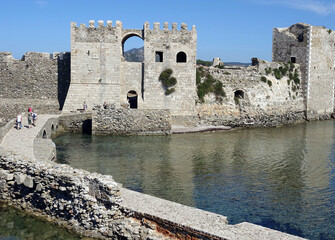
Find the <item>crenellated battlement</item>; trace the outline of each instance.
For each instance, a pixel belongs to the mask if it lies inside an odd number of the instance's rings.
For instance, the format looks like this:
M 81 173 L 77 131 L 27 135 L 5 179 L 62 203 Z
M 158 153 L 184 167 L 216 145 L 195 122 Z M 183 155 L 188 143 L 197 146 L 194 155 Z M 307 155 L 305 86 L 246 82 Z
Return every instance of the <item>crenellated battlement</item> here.
M 160 31 L 164 31 L 165 32 L 170 30 L 171 32 L 175 32 L 179 31 L 184 32 L 196 32 L 196 28 L 195 25 L 193 25 L 191 30 L 188 30 L 188 25 L 185 23 L 181 23 L 180 28 L 179 30 L 178 28 L 178 24 L 176 23 L 172 23 L 171 25 L 171 29 L 169 29 L 169 24 L 168 22 L 164 22 L 163 24 L 163 28 L 161 30 L 161 24 L 158 22 L 154 22 L 152 28 L 150 28 L 150 26 L 149 22 L 145 22 L 143 29 L 146 30 Z
M 154 22 L 152 28 L 150 28 L 150 26 L 149 22 L 145 22 L 143 26 L 143 30 L 164 31 L 170 31 L 175 32 L 179 31 L 184 32 L 190 31 L 188 32 L 196 32 L 196 28 L 194 24 L 191 30 L 188 30 L 188 25 L 185 23 L 181 23 L 180 28 L 181 29 L 178 29 L 178 25 L 177 23 L 173 23 L 171 24 L 171 28 L 169 28 L 169 24 L 168 22 L 164 22 L 163 24 L 163 28 L 161 30 L 161 24 L 158 22 Z M 73 28 L 86 29 L 97 29 L 101 28 L 114 29 L 118 29 L 129 30 L 127 29 L 123 29 L 123 25 L 121 21 L 116 21 L 114 26 L 113 27 L 113 22 L 109 20 L 105 23 L 107 23 L 106 25 L 103 20 L 99 20 L 97 26 L 95 21 L 94 20 L 90 20 L 88 26 L 85 25 L 87 24 L 81 23 L 78 28 L 78 24 L 75 22 L 71 22 L 71 27 Z
M 75 22 L 71 22 L 71 28 L 75 28 L 84 29 L 88 28 L 90 29 L 105 28 L 109 29 L 116 28 L 121 28 L 122 30 L 122 23 L 121 21 L 117 21 L 115 22 L 115 26 L 113 26 L 113 22 L 109 20 L 105 23 L 107 23 L 106 26 L 103 20 L 98 20 L 98 24 L 96 27 L 96 24 L 94 20 L 90 20 L 89 23 L 88 27 L 86 27 L 86 24 L 82 23 L 81 23 L 78 28 L 78 24 Z

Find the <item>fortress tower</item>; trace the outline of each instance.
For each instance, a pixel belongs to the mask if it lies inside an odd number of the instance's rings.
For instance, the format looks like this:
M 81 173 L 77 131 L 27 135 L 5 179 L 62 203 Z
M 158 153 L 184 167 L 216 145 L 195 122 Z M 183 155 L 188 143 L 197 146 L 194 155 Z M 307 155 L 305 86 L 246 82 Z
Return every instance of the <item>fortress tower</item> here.
M 301 86 L 303 87 L 307 119 L 313 119 L 325 116 L 330 116 L 334 111 L 334 94 L 335 66 L 335 33 L 331 30 L 324 27 L 310 25 L 302 23 L 292 25 L 288 28 L 274 28 L 273 33 L 273 43 L 272 60 L 275 62 L 288 62 L 299 63 L 301 67 Z
M 121 22 L 117 21 L 114 27 L 111 21 L 107 21 L 107 27 L 102 21 L 98 21 L 98 27 L 96 27 L 94 21 L 90 21 L 87 28 L 84 23 L 78 27 L 76 23 L 71 23 L 71 83 L 64 107 L 62 112 L 69 112 L 81 109 L 84 101 L 88 104 L 88 109 L 92 108 L 94 104 L 101 104 L 105 103 L 114 104 L 117 109 L 127 103 L 127 95 L 130 100 L 131 108 L 146 109 L 169 109 L 173 117 L 183 117 L 195 115 L 196 84 L 196 58 L 197 36 L 195 26 L 189 31 L 186 24 L 181 24 L 181 29 L 177 30 L 177 23 L 172 23 L 172 29 L 168 28 L 168 23 L 164 23 L 162 30 L 159 23 L 154 23 L 153 29 L 150 29 L 148 21 L 144 24 L 143 29 L 123 29 Z M 144 62 L 127 62 L 123 56 L 123 46 L 126 40 L 135 35 L 144 41 Z M 173 70 L 172 76 L 178 79 L 173 94 L 165 95 L 165 90 L 159 80 L 161 72 L 169 68 Z

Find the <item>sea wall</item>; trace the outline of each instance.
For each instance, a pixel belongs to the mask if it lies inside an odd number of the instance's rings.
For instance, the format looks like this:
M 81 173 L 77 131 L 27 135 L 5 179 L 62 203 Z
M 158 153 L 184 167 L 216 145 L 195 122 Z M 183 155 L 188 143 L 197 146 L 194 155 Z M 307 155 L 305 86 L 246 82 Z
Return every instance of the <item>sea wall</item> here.
M 92 134 L 100 135 L 103 134 L 126 135 L 160 134 L 166 134 L 170 133 L 171 127 L 171 116 L 169 110 L 156 110 L 134 109 L 116 109 L 109 107 L 106 109 L 99 105 L 98 105 L 93 108 L 92 119 Z
M 77 112 L 79 113 L 65 114 L 61 115 L 59 118 L 59 127 L 58 131 L 73 132 L 78 132 L 91 133 L 92 129 L 92 112 L 83 112 L 81 113 Z
M 18 207 L 34 214 L 48 219 L 84 235 L 98 238 L 105 237 L 112 237 L 115 239 L 120 239 L 117 237 L 126 237 L 123 239 L 154 239 L 155 234 L 149 229 L 132 219 L 128 218 L 126 210 L 121 209 L 120 185 L 115 182 L 111 176 L 105 176 L 76 169 L 71 168 L 70 166 L 57 164 L 51 162 L 31 161 L 23 159 L 17 156 L 5 156 L 1 153 L 0 160 L 0 199 L 14 206 Z M 149 232 L 153 238 L 148 237 Z
M 229 68 L 221 69 L 212 67 L 201 69 L 202 80 L 204 82 L 208 73 L 217 81 L 221 82 L 225 95 L 219 102 L 213 92 L 208 94 L 204 98 L 204 103 L 197 103 L 198 121 L 198 125 L 226 125 L 236 127 L 252 127 L 275 126 L 304 121 L 305 117 L 305 109 L 303 92 L 300 81 L 300 72 L 298 64 L 270 63 L 262 60 L 258 60 L 258 65 L 254 66 Z

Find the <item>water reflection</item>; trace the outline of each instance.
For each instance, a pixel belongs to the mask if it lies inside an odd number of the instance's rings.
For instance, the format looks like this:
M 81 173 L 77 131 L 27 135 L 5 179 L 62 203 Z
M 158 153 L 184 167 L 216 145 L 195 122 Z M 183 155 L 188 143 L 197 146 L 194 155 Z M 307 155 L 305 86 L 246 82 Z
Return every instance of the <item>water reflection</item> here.
M 241 130 L 221 133 L 211 133 L 162 136 L 136 136 L 130 137 L 94 136 L 75 134 L 60 135 L 55 141 L 58 148 L 58 159 L 75 167 L 111 175 L 125 187 L 138 191 L 221 214 L 227 216 L 230 223 L 236 223 L 247 221 L 312 239 L 332 239 L 335 234 L 335 178 L 334 165 L 335 153 L 333 121 L 325 121 L 278 128 Z

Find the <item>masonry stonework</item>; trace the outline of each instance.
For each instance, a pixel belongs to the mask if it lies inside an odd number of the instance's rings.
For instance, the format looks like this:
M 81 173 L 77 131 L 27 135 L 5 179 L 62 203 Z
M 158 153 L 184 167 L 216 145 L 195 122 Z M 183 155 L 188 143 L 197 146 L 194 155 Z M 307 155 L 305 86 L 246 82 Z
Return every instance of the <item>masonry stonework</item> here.
M 287 70 L 287 73 L 278 80 L 272 72 L 279 71 L 279 68 L 289 68 L 288 64 L 266 62 L 258 59 L 259 64 L 257 66 L 241 67 L 234 67 L 222 69 L 212 67 L 208 68 L 202 68 L 205 72 L 221 82 L 226 95 L 221 103 L 217 102 L 213 93 L 208 94 L 205 98 L 205 102 L 201 104 L 197 104 L 198 119 L 198 125 L 222 125 L 250 127 L 269 126 L 277 126 L 283 124 L 299 122 L 304 120 L 304 104 L 303 91 L 301 85 L 289 79 L 289 74 L 295 72 L 300 76 L 299 65 L 295 64 L 291 65 L 292 69 Z
M 19 60 L 13 58 L 11 53 L 7 52 L 0 52 L 0 110 L 0 118 L 5 122 L 14 117 L 19 113 L 27 110 L 28 106 L 32 106 L 39 113 L 57 113 L 61 108 L 64 102 L 70 81 L 69 68 L 70 70 L 70 53 L 53 53 L 55 54 L 44 53 L 28 52 Z
M 299 23 L 287 28 L 275 28 L 273 34 L 273 61 L 282 62 L 290 62 L 288 61 L 299 63 L 301 67 L 302 84 L 304 92 L 306 116 L 307 119 L 317 119 L 321 117 L 329 117 L 334 111 L 334 66 L 335 50 L 334 46 L 335 40 L 335 36 L 332 30 L 321 27 L 312 26 L 307 24 Z
M 181 24 L 181 29 L 177 30 L 177 24 L 172 24 L 172 29 L 168 29 L 168 24 L 164 23 L 162 31 L 159 23 L 155 23 L 151 30 L 148 21 L 144 24 L 143 29 L 123 29 L 121 22 L 117 21 L 114 27 L 111 21 L 107 21 L 107 26 L 100 20 L 97 26 L 91 20 L 88 28 L 82 23 L 79 28 L 76 23 L 71 23 L 71 84 L 63 111 L 70 112 L 82 108 L 84 102 L 88 103 L 88 109 L 92 109 L 95 104 L 102 104 L 106 102 L 118 108 L 127 104 L 127 97 L 131 91 L 136 100 L 136 109 L 169 109 L 174 116 L 195 115 L 195 102 L 196 94 L 195 79 L 196 47 L 197 35 L 194 25 L 191 31 L 187 29 L 187 24 Z M 144 62 L 127 62 L 123 56 L 123 45 L 126 40 L 134 36 L 141 38 L 144 43 Z M 168 96 L 164 94 L 165 90 L 159 80 L 160 73 L 167 68 L 173 69 L 173 75 L 177 80 L 174 92 Z

